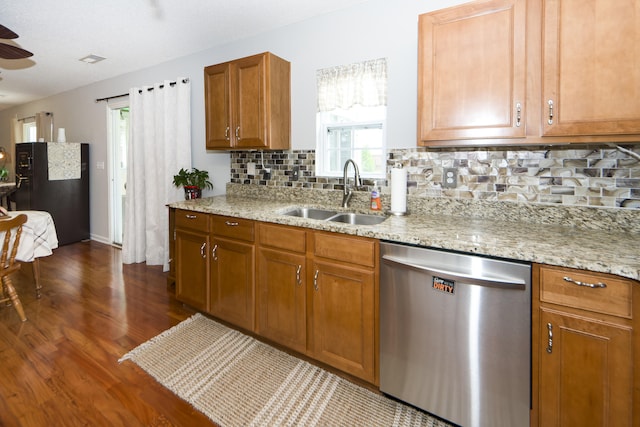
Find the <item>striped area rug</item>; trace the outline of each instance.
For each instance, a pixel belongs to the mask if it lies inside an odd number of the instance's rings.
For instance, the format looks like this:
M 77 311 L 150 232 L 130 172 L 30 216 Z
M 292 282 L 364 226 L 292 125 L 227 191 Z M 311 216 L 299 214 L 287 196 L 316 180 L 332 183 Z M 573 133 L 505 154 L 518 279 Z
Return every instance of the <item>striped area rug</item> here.
M 119 361 L 131 360 L 166 387 L 223 427 L 248 426 L 418 426 L 445 427 L 449 425 L 415 409 L 367 390 L 307 362 L 303 361 L 201 315 L 197 314 L 143 344 L 123 356 Z

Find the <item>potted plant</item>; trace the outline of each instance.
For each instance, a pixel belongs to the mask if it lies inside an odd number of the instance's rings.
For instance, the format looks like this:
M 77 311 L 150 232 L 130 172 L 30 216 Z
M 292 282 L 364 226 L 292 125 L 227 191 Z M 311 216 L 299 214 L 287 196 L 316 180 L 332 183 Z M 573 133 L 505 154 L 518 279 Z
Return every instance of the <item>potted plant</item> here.
M 177 175 L 173 175 L 173 184 L 177 187 L 183 186 L 185 193 L 185 198 L 186 200 L 201 198 L 202 194 L 202 189 L 213 189 L 213 184 L 209 179 L 209 175 L 208 171 L 195 168 L 188 170 L 181 168 Z

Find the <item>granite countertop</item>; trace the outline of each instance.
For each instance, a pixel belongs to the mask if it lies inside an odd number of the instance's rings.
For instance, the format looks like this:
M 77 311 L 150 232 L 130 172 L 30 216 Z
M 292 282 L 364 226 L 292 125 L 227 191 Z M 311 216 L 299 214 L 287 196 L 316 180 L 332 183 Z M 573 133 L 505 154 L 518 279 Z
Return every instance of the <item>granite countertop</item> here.
M 308 219 L 283 215 L 289 209 L 302 206 L 327 208 L 327 205 L 288 201 L 278 201 L 231 195 L 223 195 L 168 204 L 170 207 L 201 212 L 303 227 L 368 237 L 384 240 L 505 258 L 615 274 L 623 277 L 640 280 L 640 234 L 636 233 L 584 229 L 568 226 L 543 224 L 488 218 L 469 218 L 421 213 L 390 217 L 378 225 L 364 226 Z M 331 209 L 344 210 L 331 205 Z

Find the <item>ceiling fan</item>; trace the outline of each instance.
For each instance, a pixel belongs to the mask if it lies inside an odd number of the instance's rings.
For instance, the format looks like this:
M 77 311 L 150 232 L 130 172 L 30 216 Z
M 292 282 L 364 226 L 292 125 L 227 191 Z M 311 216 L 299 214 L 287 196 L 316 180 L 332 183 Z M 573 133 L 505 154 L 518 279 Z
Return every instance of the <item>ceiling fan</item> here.
M 5 59 L 21 59 L 29 57 L 33 55 L 32 53 L 28 51 L 18 47 L 8 44 L 0 43 L 0 58 Z M 3 25 L 0 25 L 0 39 L 12 39 L 19 38 L 17 34 Z

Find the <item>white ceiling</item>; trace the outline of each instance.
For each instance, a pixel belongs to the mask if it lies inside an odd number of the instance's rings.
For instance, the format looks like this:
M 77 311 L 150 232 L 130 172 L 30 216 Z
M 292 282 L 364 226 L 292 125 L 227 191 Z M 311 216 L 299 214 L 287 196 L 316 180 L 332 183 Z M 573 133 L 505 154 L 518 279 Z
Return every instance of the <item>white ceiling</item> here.
M 0 42 L 16 45 L 34 53 L 32 57 L 19 60 L 0 59 L 0 110 L 42 98 L 214 47 L 356 4 L 366 0 L 115 0 L 101 1 L 79 0 L 0 0 L 0 23 L 18 34 L 20 38 Z M 96 64 L 87 64 L 78 60 L 91 54 L 108 58 Z

